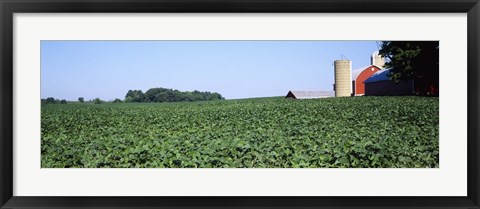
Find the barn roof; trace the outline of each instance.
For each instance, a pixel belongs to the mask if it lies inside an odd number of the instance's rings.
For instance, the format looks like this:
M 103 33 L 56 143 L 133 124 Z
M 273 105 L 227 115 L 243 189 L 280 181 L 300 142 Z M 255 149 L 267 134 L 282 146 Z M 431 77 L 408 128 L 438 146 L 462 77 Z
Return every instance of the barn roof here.
M 366 66 L 352 70 L 352 80 L 356 80 L 361 73 L 365 70 L 375 67 L 381 69 L 382 69 L 382 68 L 375 65 L 370 65 Z
M 367 66 L 366 66 L 352 70 L 352 80 L 356 80 L 357 78 L 360 74 L 362 72 L 367 68 L 371 67 L 373 65 L 369 65 Z
M 334 96 L 334 92 L 332 91 L 289 91 L 289 93 L 291 93 L 298 99 L 312 99 L 317 98 L 332 97 Z
M 386 69 L 384 70 L 380 70 L 375 73 L 370 77 L 363 82 L 366 83 L 371 83 L 381 81 L 385 81 L 389 80 L 388 74 L 390 70 L 391 69 Z

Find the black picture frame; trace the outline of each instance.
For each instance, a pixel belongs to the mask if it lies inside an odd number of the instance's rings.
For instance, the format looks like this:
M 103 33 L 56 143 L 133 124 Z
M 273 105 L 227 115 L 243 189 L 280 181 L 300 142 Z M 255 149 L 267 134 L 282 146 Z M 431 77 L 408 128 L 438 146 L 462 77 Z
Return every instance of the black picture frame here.
M 480 208 L 479 153 L 478 103 L 479 97 L 479 63 L 480 57 L 479 48 L 479 20 L 480 6 L 478 0 L 413 0 L 409 1 L 391 0 L 232 0 L 82 0 L 0 0 L 1 17 L 0 40 L 1 52 L 0 59 L 1 66 L 0 97 L 0 114 L 2 124 L 0 128 L 0 208 L 189 208 L 375 208 Z M 13 13 L 84 13 L 94 13 L 154 13 L 158 12 L 173 13 L 201 12 L 230 13 L 340 13 L 468 13 L 468 18 L 468 158 L 468 195 L 464 197 L 305 197 L 144 197 L 31 197 L 13 196 L 13 111 L 14 107 L 13 98 Z

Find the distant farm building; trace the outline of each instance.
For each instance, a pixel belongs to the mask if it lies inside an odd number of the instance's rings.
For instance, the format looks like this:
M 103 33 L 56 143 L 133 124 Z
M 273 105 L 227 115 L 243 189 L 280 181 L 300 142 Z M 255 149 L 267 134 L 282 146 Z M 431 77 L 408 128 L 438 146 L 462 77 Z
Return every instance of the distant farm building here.
M 374 65 L 370 65 L 370 66 L 363 67 L 352 71 L 352 95 L 355 96 L 360 96 L 365 95 L 365 86 L 364 81 L 368 79 L 378 71 L 382 69 Z
M 362 67 L 352 71 L 351 68 L 352 62 L 349 60 L 338 60 L 334 61 L 335 79 L 335 83 L 333 86 L 336 97 L 347 96 L 356 96 L 369 95 L 376 96 L 399 95 L 438 95 L 438 74 L 425 77 L 415 78 L 415 80 L 401 81 L 398 84 L 390 80 L 388 75 L 391 70 L 383 69 L 385 62 L 384 57 L 381 57 L 377 51 L 371 55 L 371 66 Z
M 334 96 L 334 92 L 332 91 L 289 91 L 286 96 L 285 98 L 302 99 L 312 99 L 321 98 L 332 97 Z
M 345 59 L 334 61 L 334 78 L 333 91 L 289 91 L 286 98 L 303 99 L 307 99 L 331 97 L 344 97 L 369 95 L 374 96 L 407 95 L 438 95 L 438 75 L 432 75 L 431 77 L 417 78 L 415 80 L 401 81 L 398 83 L 391 81 L 388 75 L 389 75 L 390 69 L 384 69 L 385 59 L 376 51 L 371 56 L 371 65 L 352 70 L 352 61 Z
M 382 70 L 377 72 L 370 77 L 364 81 L 365 89 L 365 95 L 380 96 L 404 95 L 413 95 L 415 88 L 413 80 L 404 81 L 400 81 L 398 84 L 394 82 L 389 79 L 388 74 L 390 70 Z
M 334 89 L 336 97 L 341 96 L 349 96 L 348 92 L 351 92 L 350 96 L 357 96 L 368 95 L 377 96 L 400 95 L 410 95 L 417 94 L 414 92 L 425 92 L 426 87 L 425 82 L 417 79 L 416 81 L 413 80 L 403 81 L 396 83 L 390 80 L 388 76 L 389 73 L 389 69 L 383 69 L 385 62 L 384 58 L 379 55 L 378 51 L 372 54 L 371 59 L 371 65 L 352 70 L 348 70 L 351 69 L 351 60 L 337 60 L 334 62 L 335 66 L 335 80 Z M 433 89 L 428 89 L 428 92 L 438 92 L 438 89 L 431 88 Z M 346 64 L 342 65 L 336 63 L 348 63 L 348 67 Z M 349 74 L 346 72 L 351 72 L 351 78 L 349 79 Z M 337 87 L 342 86 L 342 89 Z
M 371 59 L 371 65 L 359 68 L 352 71 L 351 68 L 352 62 L 349 60 L 334 60 L 335 84 L 333 85 L 333 89 L 336 97 L 355 96 L 360 96 L 365 95 L 365 88 L 364 81 L 378 71 L 381 70 L 385 63 L 384 58 L 379 55 L 377 51 L 372 54 Z

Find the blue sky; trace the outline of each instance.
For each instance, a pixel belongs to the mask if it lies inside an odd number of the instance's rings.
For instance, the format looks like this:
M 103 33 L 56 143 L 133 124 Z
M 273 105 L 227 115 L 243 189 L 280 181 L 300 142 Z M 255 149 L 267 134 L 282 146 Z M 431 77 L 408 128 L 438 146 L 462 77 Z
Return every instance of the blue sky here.
M 334 79 L 333 61 L 345 57 L 352 61 L 352 69 L 370 65 L 370 54 L 379 49 L 377 41 L 41 41 L 41 98 L 52 97 L 75 102 L 80 96 L 88 100 L 98 97 L 104 100 L 123 99 L 128 90 L 140 90 L 144 92 L 151 88 L 158 87 L 177 89 L 183 91 L 204 91 L 217 92 L 228 99 L 276 96 L 285 96 L 289 90 L 331 90 Z

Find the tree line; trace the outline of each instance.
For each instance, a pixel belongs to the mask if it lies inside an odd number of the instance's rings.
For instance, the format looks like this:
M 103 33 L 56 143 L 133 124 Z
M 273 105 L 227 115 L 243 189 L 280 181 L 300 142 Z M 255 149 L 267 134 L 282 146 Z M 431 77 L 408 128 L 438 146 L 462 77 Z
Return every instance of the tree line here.
M 223 100 L 225 99 L 222 95 L 216 92 L 207 92 L 209 91 L 201 92 L 196 90 L 191 92 L 188 91 L 184 92 L 177 90 L 173 89 L 161 88 L 152 88 L 144 93 L 140 90 L 129 90 L 126 95 L 124 100 L 116 98 L 112 103 L 132 102 L 185 102 L 202 101 Z M 45 99 L 41 99 L 41 104 L 67 104 L 67 101 L 64 99 L 60 100 L 52 97 L 49 97 Z M 99 98 L 88 101 L 88 103 L 101 104 L 106 102 Z M 84 103 L 85 101 L 83 97 L 79 97 L 78 100 L 79 103 Z
M 41 99 L 41 104 L 67 104 L 67 101 L 65 99 L 59 100 L 61 99 L 56 99 L 53 97 L 49 97 L 45 99 Z
M 220 94 L 216 92 L 207 92 L 209 91 L 201 92 L 196 90 L 191 92 L 187 91 L 183 92 L 175 89 L 159 88 L 151 88 L 144 93 L 140 90 L 129 90 L 125 97 L 125 102 L 184 102 L 201 101 L 224 100 L 225 98 Z
M 67 102 L 65 99 L 56 99 L 53 97 L 48 97 L 45 99 L 41 99 L 41 104 L 67 104 Z M 99 104 L 106 102 L 104 101 L 99 98 L 95 98 L 95 99 L 87 101 L 87 103 L 90 103 Z M 79 103 L 84 103 L 85 101 L 83 97 L 79 97 L 78 100 Z M 113 101 L 113 103 L 123 102 L 118 98 Z M 68 101 L 68 102 L 72 102 L 73 101 Z

